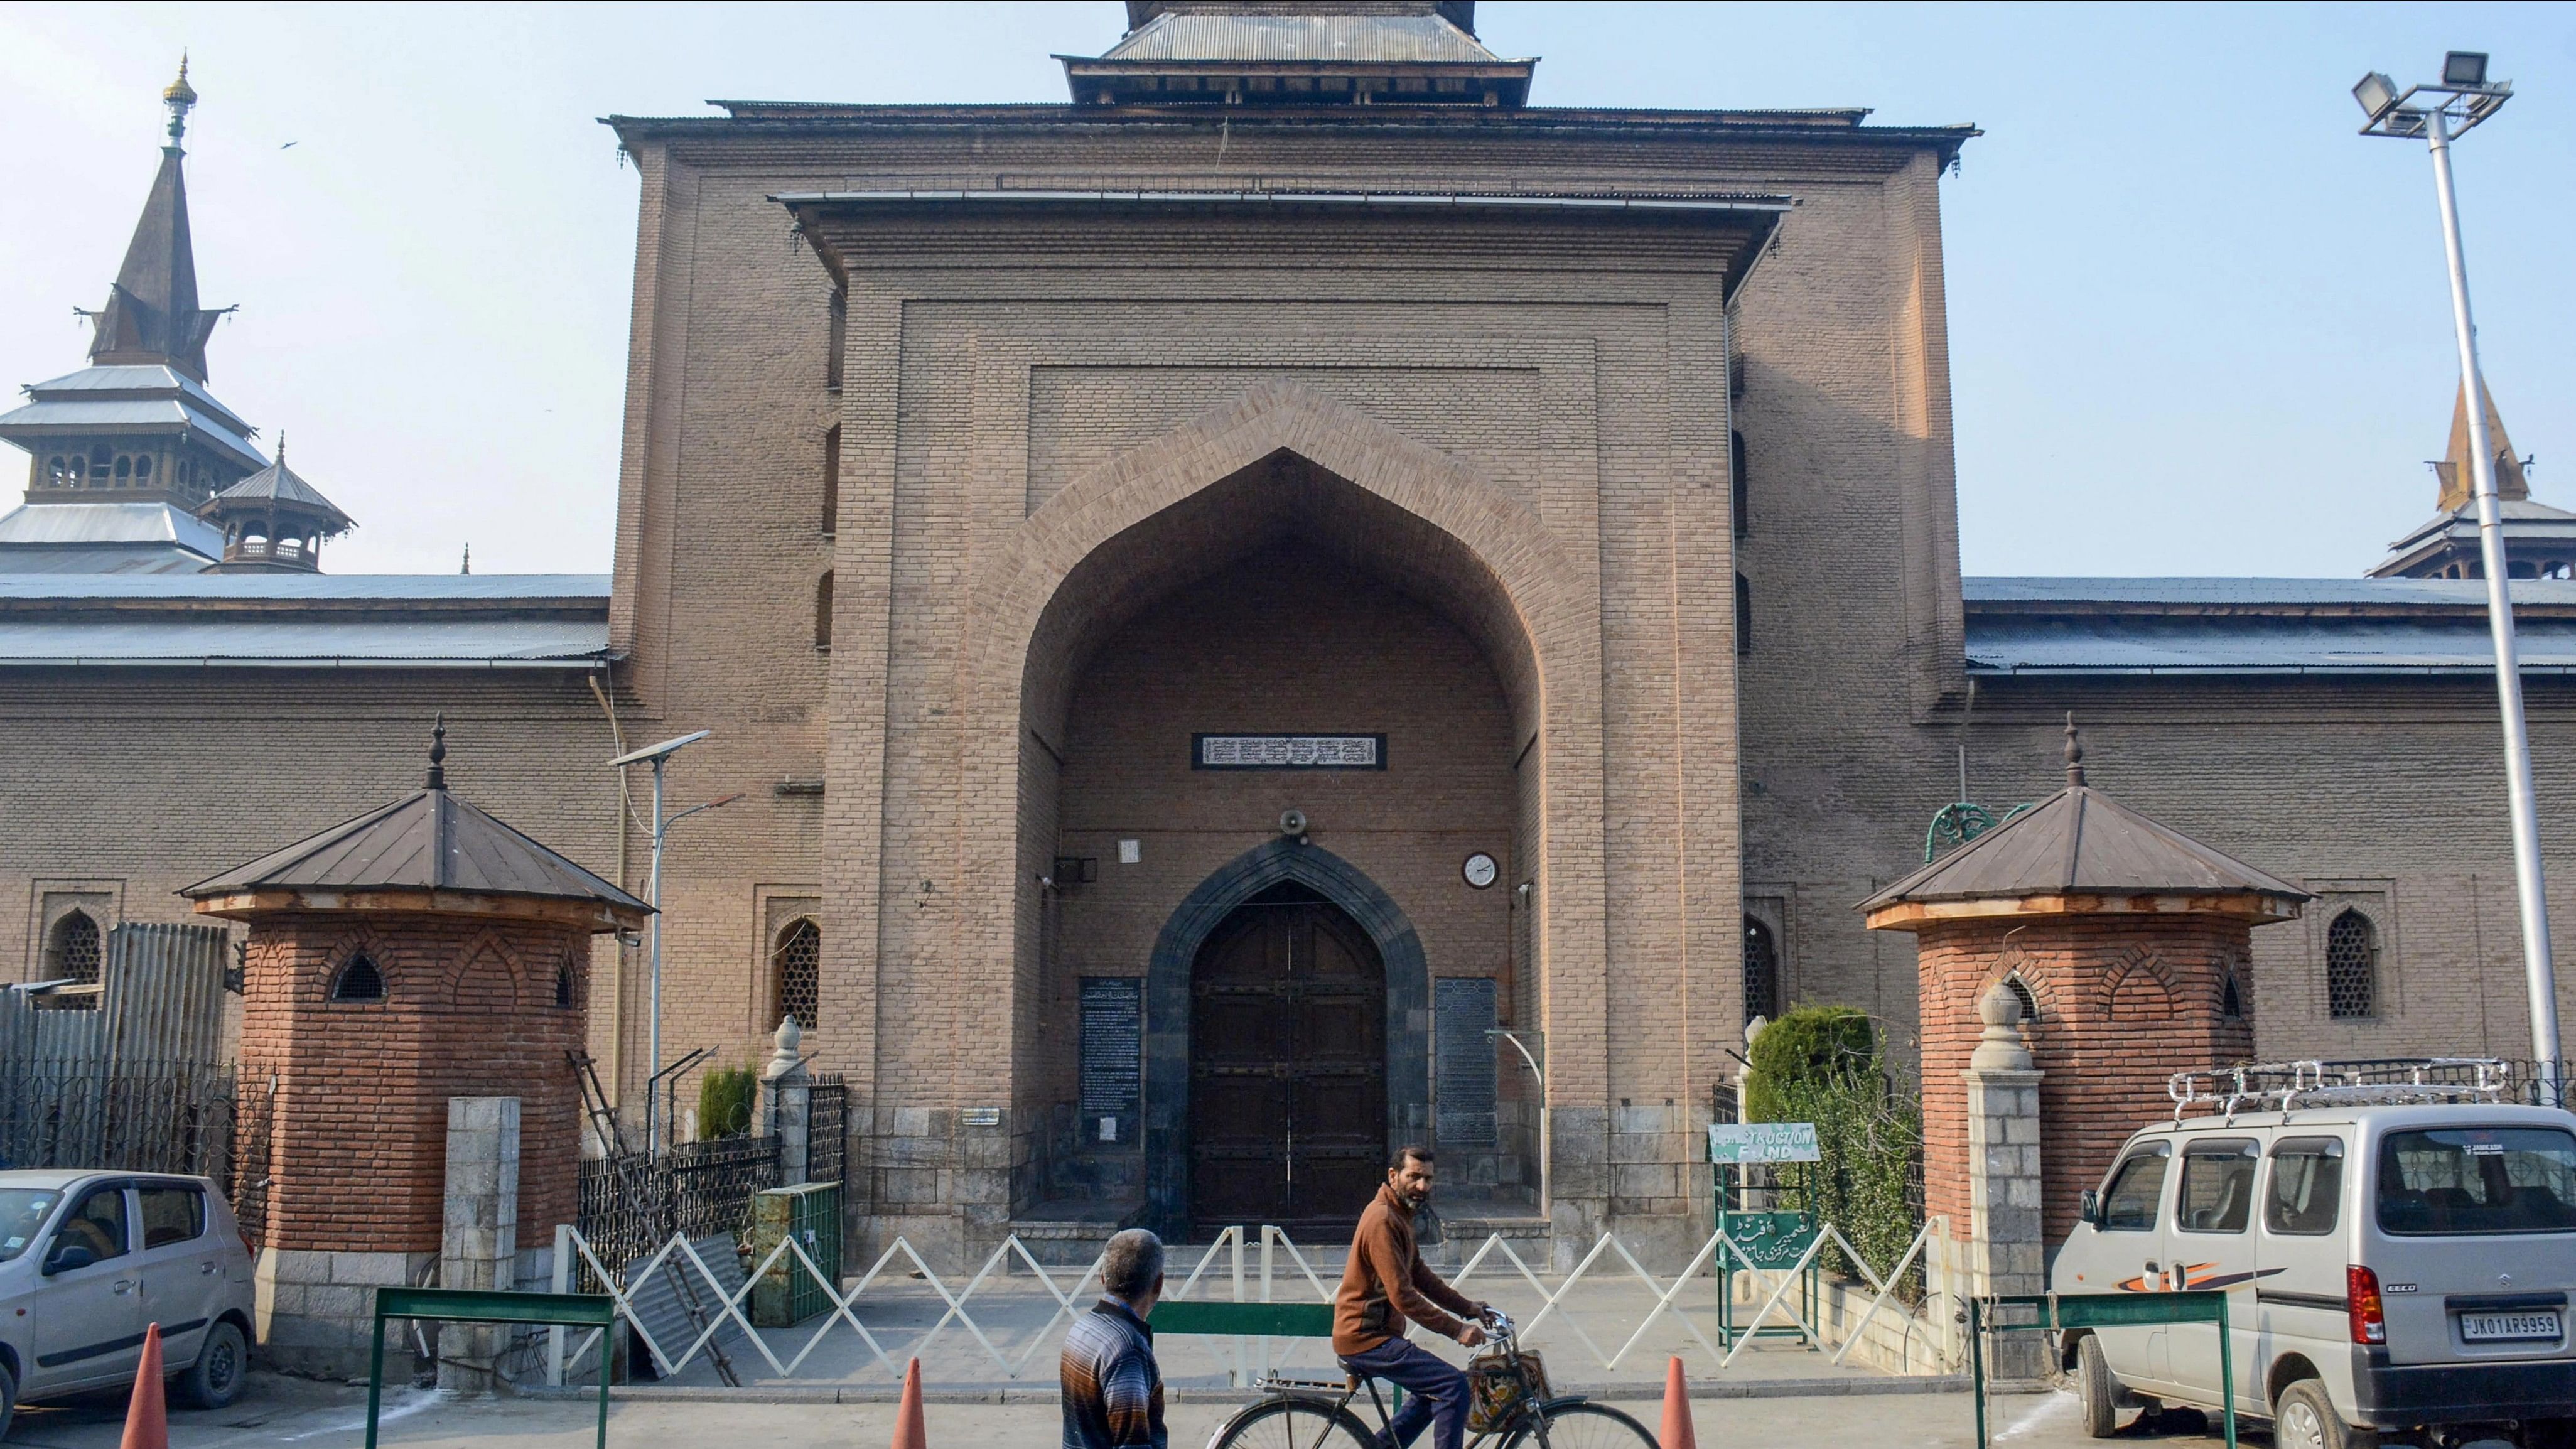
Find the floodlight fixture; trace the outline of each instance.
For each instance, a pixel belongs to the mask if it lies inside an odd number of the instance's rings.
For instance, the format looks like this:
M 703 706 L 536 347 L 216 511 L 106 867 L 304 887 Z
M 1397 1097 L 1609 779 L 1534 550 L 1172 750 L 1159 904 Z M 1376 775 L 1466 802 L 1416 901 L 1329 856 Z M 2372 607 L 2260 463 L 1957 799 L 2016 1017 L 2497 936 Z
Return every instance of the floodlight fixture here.
M 2557 995 L 2532 762 L 2493 450 L 2487 416 L 2450 151 L 2453 140 L 2495 113 L 2513 93 L 2510 82 L 2488 80 L 2489 54 L 2454 50 L 2445 56 L 2439 83 L 2419 84 L 2399 93 L 2385 75 L 2372 71 L 2352 91 L 2369 118 L 2361 134 L 2425 140 L 2430 151 L 2445 249 L 2495 668 L 2518 910 L 2541 1106 L 2558 1106 L 2567 1102 L 2558 1022 Z
M 713 730 L 700 730 L 630 752 L 608 762 L 608 768 L 620 768 L 630 765 L 662 760 L 682 748 L 710 737 Z

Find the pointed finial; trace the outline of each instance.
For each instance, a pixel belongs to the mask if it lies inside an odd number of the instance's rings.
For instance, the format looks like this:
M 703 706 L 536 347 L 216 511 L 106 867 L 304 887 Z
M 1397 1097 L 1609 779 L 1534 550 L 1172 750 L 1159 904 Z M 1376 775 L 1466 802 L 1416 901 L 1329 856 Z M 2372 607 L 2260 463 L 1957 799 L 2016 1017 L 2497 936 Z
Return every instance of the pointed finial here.
M 443 763 L 445 755 L 443 712 L 434 719 L 433 742 L 429 755 L 430 763 L 425 784 L 428 790 L 443 790 L 447 787 L 444 777 Z
M 276 464 L 282 470 L 286 468 L 287 452 L 287 432 L 282 426 L 277 438 L 276 453 Z
M 2083 749 L 2073 715 L 2069 711 L 2064 732 L 2065 739 L 2064 752 L 2068 786 L 2072 788 L 2085 786 L 2087 782 L 2083 765 Z
M 198 99 L 198 94 L 188 82 L 188 60 L 185 51 L 176 81 L 164 91 L 163 99 L 171 114 L 168 131 L 172 148 L 178 147 L 183 137 L 187 114 Z
M 470 541 L 464 545 L 460 569 L 460 575 L 470 575 L 471 571 L 470 564 L 471 559 L 470 548 Z

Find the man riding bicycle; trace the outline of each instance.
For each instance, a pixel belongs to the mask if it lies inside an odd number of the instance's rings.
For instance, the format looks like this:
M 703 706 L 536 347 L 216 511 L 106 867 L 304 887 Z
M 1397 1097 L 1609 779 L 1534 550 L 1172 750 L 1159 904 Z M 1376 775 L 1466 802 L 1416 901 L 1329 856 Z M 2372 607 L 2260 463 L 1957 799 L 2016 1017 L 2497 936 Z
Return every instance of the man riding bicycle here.
M 1391 1381 L 1407 1392 L 1407 1400 L 1378 1438 L 1380 1449 L 1405 1449 L 1429 1423 L 1434 1429 L 1433 1449 L 1460 1449 L 1470 1408 L 1468 1378 L 1462 1371 L 1406 1340 L 1408 1320 L 1472 1348 L 1486 1341 L 1481 1323 L 1491 1306 L 1465 1297 L 1435 1275 L 1421 1261 L 1414 1233 L 1415 1215 L 1427 1201 L 1435 1180 L 1434 1153 L 1423 1146 L 1404 1146 L 1392 1154 L 1387 1179 L 1361 1217 L 1334 1304 L 1332 1347 L 1345 1369 L 1354 1375 Z

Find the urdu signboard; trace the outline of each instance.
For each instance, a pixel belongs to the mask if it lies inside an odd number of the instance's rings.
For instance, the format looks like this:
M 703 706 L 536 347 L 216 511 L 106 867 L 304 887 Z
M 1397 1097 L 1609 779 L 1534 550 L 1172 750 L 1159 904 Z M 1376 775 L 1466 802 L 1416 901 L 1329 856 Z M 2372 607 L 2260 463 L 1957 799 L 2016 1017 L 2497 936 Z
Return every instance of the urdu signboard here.
M 1710 1161 L 1719 1164 L 1747 1164 L 1820 1161 L 1815 1125 L 1811 1123 L 1793 1123 L 1709 1124 Z

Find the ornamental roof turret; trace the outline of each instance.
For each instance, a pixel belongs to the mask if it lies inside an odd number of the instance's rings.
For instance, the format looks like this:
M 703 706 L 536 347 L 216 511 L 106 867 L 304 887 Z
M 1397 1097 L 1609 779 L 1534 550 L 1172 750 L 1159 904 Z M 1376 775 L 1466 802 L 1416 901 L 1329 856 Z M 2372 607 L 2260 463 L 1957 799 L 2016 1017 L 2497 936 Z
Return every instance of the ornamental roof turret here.
M 1518 108 L 1526 104 L 1536 60 L 1500 58 L 1475 37 L 1470 0 L 1130 0 L 1128 34 L 1100 57 L 1060 56 L 1076 106 L 1294 107 L 1376 105 Z
M 446 785 L 443 719 L 434 729 L 429 768 L 422 790 L 179 891 L 203 914 L 244 918 L 282 911 L 420 911 L 550 920 L 600 931 L 639 926 L 652 910 L 648 904 L 455 795 Z
M 2470 439 L 2467 387 L 2464 381 L 2458 393 L 2445 458 L 2430 465 L 2438 481 L 2437 515 L 2392 544 L 2370 577 L 2477 579 L 2485 576 Z M 2509 578 L 2576 578 L 2576 514 L 2532 500 L 2527 475 L 2530 462 L 2516 454 L 2492 395 L 2480 381 Z
M 2299 887 L 2228 856 L 2110 798 L 2087 782 L 2080 739 L 2070 715 L 2066 728 L 2067 788 L 1881 891 L 1859 905 L 1871 929 L 1915 930 L 1943 920 L 2002 915 L 2079 915 L 2124 913 L 2227 916 L 2261 921 L 2294 918 L 2311 895 Z
M 319 543 L 347 531 L 356 524 L 323 494 L 287 467 L 283 433 L 277 461 L 210 498 L 198 511 L 199 518 L 223 531 L 223 554 L 219 570 L 226 572 L 261 571 L 318 572 Z

